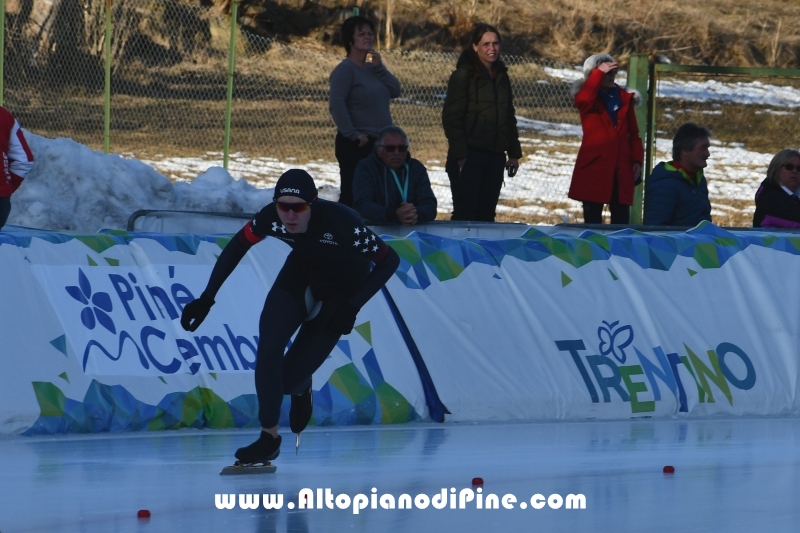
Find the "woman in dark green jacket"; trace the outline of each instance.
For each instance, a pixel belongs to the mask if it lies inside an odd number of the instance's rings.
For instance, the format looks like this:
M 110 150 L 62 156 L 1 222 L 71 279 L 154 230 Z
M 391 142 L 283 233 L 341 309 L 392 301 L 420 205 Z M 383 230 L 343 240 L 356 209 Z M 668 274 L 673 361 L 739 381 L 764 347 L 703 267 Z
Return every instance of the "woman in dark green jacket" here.
M 469 42 L 463 51 L 449 80 L 442 116 L 443 127 L 449 146 L 446 168 L 450 182 L 453 199 L 453 220 L 494 221 L 496 207 L 504 178 L 504 167 L 509 168 L 509 177 L 516 173 L 522 154 L 517 131 L 512 94 L 507 68 L 500 58 L 500 35 L 496 28 L 487 24 L 479 24 L 474 29 Z

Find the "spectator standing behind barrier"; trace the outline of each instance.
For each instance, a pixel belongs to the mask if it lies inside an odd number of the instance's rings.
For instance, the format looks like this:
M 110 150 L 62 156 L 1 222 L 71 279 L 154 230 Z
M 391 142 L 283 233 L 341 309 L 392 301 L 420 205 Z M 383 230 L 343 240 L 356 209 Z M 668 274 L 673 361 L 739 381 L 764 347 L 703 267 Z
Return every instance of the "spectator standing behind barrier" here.
M 5 164 L 0 167 L 0 230 L 4 226 L 9 216 L 11 208 L 10 197 L 20 186 L 33 165 L 33 156 L 18 122 L 9 111 L 0 106 L 0 149 Z
M 791 149 L 784 149 L 773 157 L 768 167 L 767 176 L 760 186 L 755 196 L 755 202 L 756 208 L 753 220 L 753 227 L 776 228 L 800 228 L 800 199 L 797 194 L 800 190 L 800 151 Z
M 382 128 L 393 124 L 389 105 L 391 99 L 401 95 L 400 83 L 383 64 L 381 55 L 373 47 L 375 29 L 373 22 L 363 17 L 356 16 L 346 19 L 342 25 L 342 38 L 347 56 L 330 74 L 329 110 L 337 129 L 335 144 L 335 153 L 340 169 L 340 195 L 339 202 L 353 207 L 352 182 L 357 163 L 371 153 L 378 134 Z M 367 55 L 371 55 L 371 61 L 367 62 Z
M 504 167 L 509 167 L 509 178 L 516 173 L 522 153 L 519 141 L 508 69 L 500 58 L 500 33 L 491 25 L 479 24 L 474 29 L 466 46 L 458 59 L 455 70 L 450 77 L 442 113 L 442 122 L 449 146 L 446 169 L 450 182 L 453 199 L 453 220 L 494 221 L 496 207 L 504 180 Z
M 644 152 L 634 108 L 641 104 L 641 97 L 638 92 L 625 90 L 614 81 L 619 66 L 609 54 L 594 54 L 586 60 L 583 68 L 584 80 L 573 85 L 574 106 L 579 110 L 583 135 L 574 170 L 568 196 L 583 203 L 584 223 L 601 224 L 603 205 L 609 204 L 612 224 L 629 224 L 635 186 L 641 182 L 641 174 Z
M 708 193 L 707 183 L 702 169 L 706 167 L 709 154 L 711 132 L 705 128 L 692 123 L 685 123 L 678 130 L 673 140 L 672 154 L 673 162 L 660 162 L 653 170 L 647 181 L 644 200 L 644 225 L 695 226 L 704 220 L 711 221 L 711 209 Z
M 437 211 L 437 201 L 432 189 L 426 168 L 421 162 L 411 157 L 408 151 L 409 143 L 407 134 L 400 127 L 388 126 L 381 131 L 372 154 L 360 161 L 356 168 L 353 186 L 355 208 L 370 224 L 401 224 L 408 226 L 423 224 L 435 219 Z

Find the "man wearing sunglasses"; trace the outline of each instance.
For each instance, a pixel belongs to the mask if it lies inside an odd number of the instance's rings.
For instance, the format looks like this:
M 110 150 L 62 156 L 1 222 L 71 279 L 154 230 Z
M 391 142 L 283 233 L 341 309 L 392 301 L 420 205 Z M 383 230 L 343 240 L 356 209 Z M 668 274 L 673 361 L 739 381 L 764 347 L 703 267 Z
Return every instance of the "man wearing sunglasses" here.
M 398 254 L 369 229 L 355 211 L 339 203 L 318 199 L 316 186 L 308 173 L 297 168 L 283 173 L 276 185 L 274 201 L 266 206 L 234 236 L 219 256 L 203 294 L 183 309 L 181 324 L 187 331 L 195 331 L 209 313 L 216 294 L 250 247 L 267 237 L 279 238 L 292 249 L 267 296 L 260 319 L 255 379 L 262 433 L 257 441 L 236 451 L 235 456 L 241 464 L 262 463 L 276 458 L 280 452 L 281 438 L 277 432 L 283 395 L 291 394 L 290 427 L 298 438 L 312 417 L 312 375 L 320 367 L 342 336 L 351 332 L 359 310 L 390 278 L 399 264 Z M 297 337 L 284 355 L 285 348 L 296 330 Z
M 400 127 L 390 126 L 381 130 L 373 153 L 359 162 L 356 168 L 353 186 L 354 207 L 369 223 L 389 225 L 401 224 L 407 226 L 427 223 L 436 218 L 437 204 L 425 166 L 419 161 L 410 157 L 408 136 Z
M 653 170 L 646 183 L 644 202 L 644 225 L 686 226 L 693 227 L 703 221 L 711 221 L 711 207 L 708 194 L 707 182 L 703 172 L 710 154 L 709 150 L 711 133 L 707 129 L 690 122 L 682 125 L 677 131 L 673 140 L 672 151 L 673 161 L 659 163 Z

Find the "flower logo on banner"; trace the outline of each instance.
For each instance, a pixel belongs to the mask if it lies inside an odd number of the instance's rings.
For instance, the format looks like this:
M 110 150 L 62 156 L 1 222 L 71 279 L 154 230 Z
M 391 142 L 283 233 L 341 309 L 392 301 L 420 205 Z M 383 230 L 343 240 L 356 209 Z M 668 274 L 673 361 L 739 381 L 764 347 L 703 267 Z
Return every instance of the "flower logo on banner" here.
M 104 292 L 96 292 L 93 296 L 91 285 L 88 279 L 80 268 L 79 273 L 78 286 L 69 286 L 65 287 L 66 291 L 77 301 L 86 306 L 81 313 L 81 320 L 85 327 L 90 330 L 94 329 L 98 322 L 109 331 L 113 334 L 117 334 L 113 321 L 109 315 L 113 308 L 112 302 L 110 296 Z
M 600 343 L 598 347 L 601 355 L 606 356 L 610 354 L 620 363 L 624 364 L 627 358 L 624 349 L 630 345 L 634 338 L 632 326 L 628 325 L 619 328 L 615 330 L 614 328 L 619 324 L 619 320 L 610 324 L 605 321 L 601 321 L 605 326 L 600 326 L 597 332 Z

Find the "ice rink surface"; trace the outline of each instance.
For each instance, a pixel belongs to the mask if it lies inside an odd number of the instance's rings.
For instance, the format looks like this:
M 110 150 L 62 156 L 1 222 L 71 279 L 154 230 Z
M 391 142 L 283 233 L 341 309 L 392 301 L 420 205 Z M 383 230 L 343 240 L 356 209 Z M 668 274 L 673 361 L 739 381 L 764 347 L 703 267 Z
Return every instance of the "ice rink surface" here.
M 322 532 L 327 531 L 386 532 L 467 531 L 628 532 L 800 532 L 800 418 L 769 419 L 661 420 L 647 419 L 605 422 L 558 422 L 468 425 L 455 423 L 343 428 L 311 428 L 304 433 L 299 455 L 294 454 L 294 436 L 286 430 L 277 473 L 245 476 L 219 476 L 221 468 L 231 463 L 234 450 L 256 439 L 256 431 L 187 430 L 164 432 L 48 437 L 0 437 L 0 532 Z M 476 497 L 462 509 L 413 508 L 388 510 L 367 508 L 354 515 L 352 502 L 362 493 L 370 501 L 375 487 L 376 502 L 384 495 L 434 496 L 455 489 L 455 505 L 463 488 Z M 586 509 L 531 508 L 531 496 L 584 494 Z M 304 488 L 331 490 L 334 508 L 298 509 L 298 494 Z M 238 494 L 283 494 L 281 509 L 240 509 Z M 483 477 L 482 497 L 514 495 L 513 509 L 478 509 L 474 477 Z M 234 509 L 217 509 L 216 494 L 237 495 Z M 150 519 L 136 518 L 140 508 L 151 511 Z M 675 466 L 675 474 L 663 474 L 665 465 Z M 344 510 L 335 506 L 347 499 L 351 504 Z

